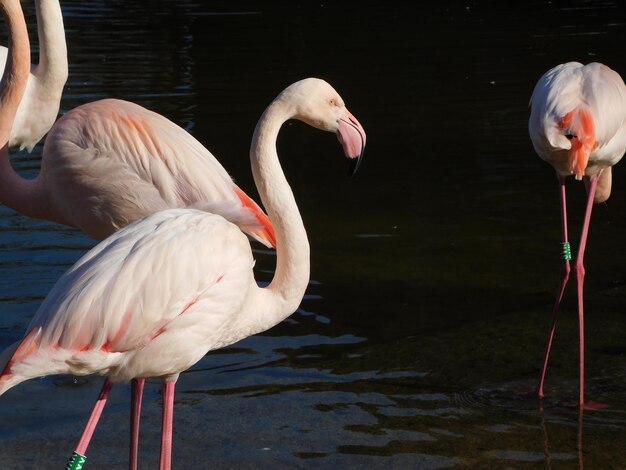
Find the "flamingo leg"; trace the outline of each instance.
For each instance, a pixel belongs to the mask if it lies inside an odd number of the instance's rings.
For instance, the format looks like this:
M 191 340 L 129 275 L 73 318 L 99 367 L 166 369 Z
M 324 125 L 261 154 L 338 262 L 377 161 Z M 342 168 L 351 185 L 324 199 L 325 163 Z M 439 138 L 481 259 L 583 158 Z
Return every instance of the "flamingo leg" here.
M 571 270 L 569 256 L 564 256 L 564 263 L 561 272 L 560 280 L 556 298 L 553 309 L 550 328 L 541 371 L 539 383 L 537 389 L 537 395 L 541 398 L 545 397 L 543 389 L 548 362 L 556 327 L 557 318 L 560 311 L 562 301 L 565 288 L 568 282 Z M 569 246 L 567 222 L 566 192 L 565 187 L 565 178 L 561 175 L 557 173 L 561 214 L 561 226 L 563 245 L 568 247 L 567 251 L 569 254 Z
M 143 391 L 145 383 L 145 378 L 138 378 L 131 381 L 131 423 L 130 436 L 131 440 L 129 460 L 129 470 L 137 470 L 138 466 L 138 450 L 139 428 Z
M 578 315 L 579 323 L 579 404 L 582 409 L 584 406 L 584 317 L 583 290 L 585 271 L 583 261 L 586 244 L 594 201 L 598 178 L 598 174 L 589 177 L 588 197 L 578 253 L 574 268 L 576 276 L 577 286 Z
M 92 410 L 92 412 L 70 462 L 66 468 L 72 469 L 77 468 L 82 468 L 82 465 L 86 459 L 86 451 L 107 400 L 113 383 L 106 378 L 97 400 Z
M 173 423 L 173 410 L 174 398 L 175 380 L 166 380 L 163 384 L 163 404 L 162 429 L 160 459 L 160 470 L 171 470 L 172 435 Z

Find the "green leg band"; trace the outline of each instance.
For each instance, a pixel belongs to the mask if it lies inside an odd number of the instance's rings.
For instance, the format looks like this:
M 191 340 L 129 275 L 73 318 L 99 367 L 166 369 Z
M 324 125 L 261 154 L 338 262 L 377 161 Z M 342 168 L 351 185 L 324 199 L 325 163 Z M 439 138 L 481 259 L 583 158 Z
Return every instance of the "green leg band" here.
M 570 244 L 569 242 L 563 242 L 562 245 L 562 258 L 567 261 L 570 261 L 572 258 Z
M 86 461 L 87 457 L 78 453 L 74 452 L 70 460 L 65 468 L 65 470 L 82 470 Z

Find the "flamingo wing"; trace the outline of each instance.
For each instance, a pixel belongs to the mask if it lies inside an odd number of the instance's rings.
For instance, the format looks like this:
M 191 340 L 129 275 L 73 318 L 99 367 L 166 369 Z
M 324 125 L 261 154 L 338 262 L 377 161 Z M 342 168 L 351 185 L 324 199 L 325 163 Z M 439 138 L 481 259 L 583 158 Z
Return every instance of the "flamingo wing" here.
M 21 381 L 31 377 L 59 373 L 112 373 L 113 368 L 122 379 L 155 373 L 161 375 L 171 369 L 174 374 L 186 369 L 216 345 L 226 344 L 240 339 L 230 331 L 227 339 L 223 337 L 224 326 L 235 319 L 245 297 L 244 293 L 254 282 L 252 271 L 253 261 L 248 241 L 238 228 L 220 217 L 195 210 L 171 209 L 140 220 L 117 232 L 90 251 L 61 277 L 42 304 L 32 321 L 24 338 L 5 367 L 0 381 L 7 376 L 18 375 Z M 152 344 L 165 337 L 163 344 L 155 352 Z M 144 360 L 128 359 L 134 354 L 143 355 Z
M 70 111 L 56 124 L 46 142 L 46 153 L 54 158 L 42 170 L 53 180 L 60 181 L 50 197 L 64 197 L 63 204 L 93 208 L 84 220 L 74 223 L 89 233 L 89 221 L 95 210 L 100 218 L 118 228 L 135 219 L 161 209 L 175 207 L 191 207 L 218 214 L 237 225 L 254 238 L 269 246 L 275 245 L 274 234 L 270 221 L 258 205 L 236 186 L 226 171 L 213 155 L 199 142 L 183 129 L 162 116 L 133 103 L 111 98 L 87 104 Z M 81 194 L 90 198 L 89 206 L 79 203 Z M 81 208 L 72 211 L 79 218 Z M 97 194 L 113 195 L 110 200 Z
M 611 165 L 617 163 L 624 153 L 626 146 L 626 86 L 620 75 L 608 67 L 598 63 L 592 63 L 584 66 L 583 95 L 591 110 L 595 123 L 596 138 L 598 142 L 598 147 L 595 153 L 604 160 L 610 160 Z

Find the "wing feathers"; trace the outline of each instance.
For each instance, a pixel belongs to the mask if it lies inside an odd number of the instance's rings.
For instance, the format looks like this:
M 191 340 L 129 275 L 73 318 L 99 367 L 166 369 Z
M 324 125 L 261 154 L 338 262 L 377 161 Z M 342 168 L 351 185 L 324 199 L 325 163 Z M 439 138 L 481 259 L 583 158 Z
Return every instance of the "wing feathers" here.
M 242 294 L 252 281 L 252 258 L 247 240 L 238 229 L 221 218 L 190 210 L 170 210 L 153 215 L 118 232 L 92 250 L 61 277 L 41 306 L 30 325 L 29 334 L 14 353 L 7 370 L 17 361 L 31 353 L 33 341 L 37 339 L 37 348 L 48 350 L 120 352 L 141 348 L 166 331 L 186 326 L 208 330 L 207 339 L 234 315 L 243 301 Z M 180 320 L 193 314 L 193 319 Z M 202 245 L 216 248 L 203 249 Z
M 164 117 L 133 103 L 108 98 L 81 106 L 65 114 L 53 129 L 46 142 L 48 153 L 53 160 L 46 165 L 50 175 L 59 177 L 64 172 L 81 182 L 79 194 L 99 195 L 126 195 L 126 203 L 111 205 L 102 209 L 106 219 L 113 220 L 116 227 L 123 226 L 124 218 L 119 213 L 129 214 L 130 221 L 153 212 L 153 206 L 173 207 L 195 207 L 204 210 L 209 209 L 235 223 L 255 217 L 259 220 L 252 224 L 245 223 L 239 226 L 254 238 L 266 244 L 271 243 L 271 224 L 261 209 L 239 189 L 247 201 L 243 203 L 230 176 L 218 161 L 203 145 L 187 132 Z M 89 234 L 91 224 L 84 221 L 78 226 Z M 68 194 L 65 203 L 72 208 L 74 198 Z M 147 191 L 149 207 L 141 205 Z M 161 203 L 156 205 L 153 200 L 156 193 Z M 94 175 L 93 179 L 83 175 Z M 123 192 L 118 186 L 124 186 Z

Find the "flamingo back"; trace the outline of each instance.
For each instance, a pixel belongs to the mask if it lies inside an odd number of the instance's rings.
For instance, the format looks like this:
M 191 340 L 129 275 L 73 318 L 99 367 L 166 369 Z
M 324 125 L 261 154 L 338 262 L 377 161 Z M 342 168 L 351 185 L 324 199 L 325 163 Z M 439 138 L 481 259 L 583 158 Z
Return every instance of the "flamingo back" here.
M 250 235 L 269 246 L 273 244 L 273 232 L 269 220 L 261 209 L 248 197 L 242 202 L 239 189 L 217 159 L 199 142 L 183 129 L 162 116 L 133 103 L 114 99 L 107 99 L 86 104 L 67 113 L 57 123 L 46 140 L 42 170 L 51 186 L 50 197 L 56 200 L 57 206 L 66 208 L 72 223 L 96 238 L 102 238 L 140 217 L 166 208 L 181 207 L 192 207 L 221 215 L 239 226 Z

